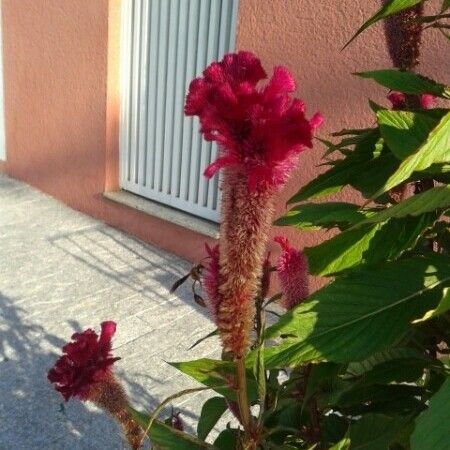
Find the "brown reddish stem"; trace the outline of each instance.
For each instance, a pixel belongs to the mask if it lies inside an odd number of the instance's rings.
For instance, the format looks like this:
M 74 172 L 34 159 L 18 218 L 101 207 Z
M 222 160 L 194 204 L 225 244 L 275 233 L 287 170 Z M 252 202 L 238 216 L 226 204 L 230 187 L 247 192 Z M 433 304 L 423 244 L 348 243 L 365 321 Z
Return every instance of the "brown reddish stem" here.
M 239 407 L 240 415 L 241 422 L 244 428 L 247 443 L 251 442 L 252 438 L 253 425 L 252 420 L 251 414 L 250 407 L 247 394 L 247 384 L 246 375 L 245 358 L 239 358 L 235 360 L 237 372 L 237 398 Z M 245 448 L 253 448 L 250 443 L 251 446 Z

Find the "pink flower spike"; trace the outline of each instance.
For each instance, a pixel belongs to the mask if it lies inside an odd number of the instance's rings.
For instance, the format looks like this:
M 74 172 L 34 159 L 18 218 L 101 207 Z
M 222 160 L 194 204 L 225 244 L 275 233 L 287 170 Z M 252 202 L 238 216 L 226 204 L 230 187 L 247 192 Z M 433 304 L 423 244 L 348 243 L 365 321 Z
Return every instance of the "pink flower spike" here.
M 426 94 L 424 94 L 420 96 L 420 100 L 422 108 L 425 109 L 431 109 L 434 105 L 436 101 L 436 97 L 432 96 L 434 95 Z
M 208 264 L 203 272 L 203 283 L 207 296 L 207 304 L 215 322 L 217 323 L 217 313 L 220 301 L 219 290 L 219 246 L 218 244 L 211 247 L 205 243 L 205 247 L 209 260 Z
M 273 240 L 281 245 L 282 251 L 277 261 L 277 271 L 283 296 L 281 302 L 286 309 L 290 310 L 307 298 L 309 296 L 308 273 L 308 265 L 306 257 L 304 253 L 291 247 L 287 239 L 278 235 Z

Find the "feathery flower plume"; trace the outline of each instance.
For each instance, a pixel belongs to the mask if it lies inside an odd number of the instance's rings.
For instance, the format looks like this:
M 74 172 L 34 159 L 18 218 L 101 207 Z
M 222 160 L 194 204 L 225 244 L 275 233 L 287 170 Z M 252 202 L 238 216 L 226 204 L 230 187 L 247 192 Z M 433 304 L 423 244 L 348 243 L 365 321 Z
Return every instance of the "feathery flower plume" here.
M 207 295 L 206 303 L 212 315 L 214 322 L 217 323 L 217 313 L 220 300 L 219 295 L 219 246 L 218 244 L 211 247 L 205 243 L 205 247 L 208 257 L 208 262 L 203 271 L 202 277 L 203 279 L 203 285 Z
M 422 30 L 422 25 L 417 19 L 421 17 L 423 13 L 423 2 L 410 8 L 404 10 L 387 18 L 384 22 L 388 50 L 394 66 L 401 70 L 411 70 L 416 67 L 419 61 Z M 383 5 L 392 0 L 382 0 Z
M 273 239 L 280 244 L 282 251 L 277 261 L 277 271 L 283 295 L 280 303 L 288 310 L 293 308 L 307 298 L 309 294 L 308 275 L 308 264 L 307 259 L 303 252 L 297 250 L 290 246 L 288 241 L 285 237 L 278 236 Z
M 248 349 L 255 312 L 254 301 L 260 287 L 264 254 L 273 212 L 273 196 L 286 182 L 291 171 L 297 166 L 299 153 L 312 145 L 313 132 L 323 120 L 319 113 L 309 120 L 304 115 L 305 108 L 302 101 L 290 98 L 296 87 L 293 77 L 285 67 L 276 67 L 272 77 L 263 88 L 256 85 L 267 76 L 259 60 L 251 52 L 242 52 L 226 55 L 222 61 L 213 63 L 205 69 L 202 76 L 191 82 L 185 105 L 185 115 L 196 115 L 200 118 L 201 132 L 206 140 L 219 143 L 220 157 L 206 168 L 205 175 L 210 178 L 220 169 L 224 169 L 222 181 L 222 198 L 220 236 L 218 252 L 218 287 L 216 292 L 214 282 L 206 283 L 210 302 L 216 310 L 216 321 L 221 334 L 224 350 L 233 353 L 235 358 L 242 358 Z M 213 266 L 208 274 L 217 273 L 217 266 Z
M 72 342 L 67 343 L 63 348 L 63 354 L 48 372 L 48 379 L 67 401 L 72 397 L 85 401 L 89 400 L 110 414 L 122 425 L 124 433 L 130 445 L 133 450 L 139 449 L 143 437 L 143 433 L 139 425 L 133 419 L 128 411 L 129 403 L 125 391 L 112 372 L 112 366 L 119 358 L 112 357 L 111 350 L 112 346 L 111 340 L 116 330 L 116 322 L 106 321 L 101 324 L 100 338 L 95 331 L 90 329 L 72 335 Z

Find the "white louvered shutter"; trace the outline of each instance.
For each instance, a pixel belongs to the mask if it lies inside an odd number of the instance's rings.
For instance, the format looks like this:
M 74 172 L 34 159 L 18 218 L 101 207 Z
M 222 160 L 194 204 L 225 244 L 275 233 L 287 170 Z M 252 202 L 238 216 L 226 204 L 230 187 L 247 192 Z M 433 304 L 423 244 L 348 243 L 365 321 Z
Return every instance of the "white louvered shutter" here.
M 123 0 L 122 13 L 121 71 L 120 165 L 120 182 L 123 189 L 195 215 L 214 221 L 218 221 L 218 176 L 209 181 L 201 174 L 207 165 L 217 157 L 217 145 L 204 142 L 198 132 L 198 118 L 184 118 L 183 111 L 185 97 L 190 81 L 201 73 L 205 66 L 214 60 L 221 59 L 224 54 L 234 49 L 238 0 Z

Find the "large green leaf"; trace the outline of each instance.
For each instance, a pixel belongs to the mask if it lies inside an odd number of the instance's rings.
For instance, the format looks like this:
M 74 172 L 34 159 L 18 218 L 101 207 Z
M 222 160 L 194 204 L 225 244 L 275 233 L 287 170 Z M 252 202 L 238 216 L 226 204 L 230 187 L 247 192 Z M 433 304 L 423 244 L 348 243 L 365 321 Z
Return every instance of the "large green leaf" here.
M 441 11 L 441 12 L 445 12 L 446 10 L 450 8 L 450 0 L 443 0 Z
M 381 85 L 392 90 L 399 91 L 408 94 L 416 95 L 425 94 L 431 94 L 438 97 L 450 98 L 450 87 L 436 82 L 413 72 L 394 70 L 396 69 L 390 69 L 386 70 L 380 70 L 355 73 L 360 77 L 372 79 L 379 83 Z
M 210 387 L 218 393 L 231 400 L 236 400 L 236 392 L 232 387 L 237 385 L 235 380 L 236 372 L 235 364 L 231 362 L 204 358 L 202 359 L 184 362 L 170 362 L 171 365 L 192 378 L 206 386 Z M 248 371 L 247 383 L 249 399 L 253 400 L 257 398 L 257 385 L 251 371 Z M 231 387 L 222 387 L 226 385 Z
M 411 414 L 417 410 L 424 409 L 419 399 L 424 393 L 424 388 L 412 385 L 401 384 L 381 385 L 371 384 L 369 385 L 359 385 L 352 388 L 344 387 L 344 389 L 335 389 L 330 399 L 329 405 L 333 410 L 340 411 L 345 414 L 356 415 L 372 412 L 377 412 L 391 414 L 397 413 L 406 414 Z
M 210 432 L 227 409 L 227 403 L 223 397 L 214 397 L 209 399 L 204 403 L 200 416 L 197 427 L 197 435 L 201 440 L 205 440 Z
M 164 424 L 156 420 L 152 424 L 147 433 L 152 443 L 157 445 L 160 450 L 203 450 L 207 449 L 212 450 L 216 449 L 211 445 L 201 441 L 195 437 Z M 145 430 L 147 430 L 150 418 L 150 417 L 131 408 L 129 409 L 133 417 L 140 425 Z
M 284 337 L 280 344 L 267 348 L 265 354 L 267 368 L 279 368 L 297 365 L 304 362 L 326 360 L 337 362 L 347 362 L 361 360 L 390 346 L 408 330 L 410 322 L 438 304 L 443 294 L 443 283 L 450 284 L 450 266 L 448 257 L 437 255 L 430 255 L 425 257 L 418 256 L 392 262 L 376 268 L 361 267 L 338 278 L 325 287 L 312 294 L 309 299 L 281 317 L 279 321 L 265 331 L 268 338 Z
M 348 41 L 344 48 L 348 46 L 356 37 L 369 27 L 379 21 L 392 15 L 402 11 L 422 2 L 424 0 L 392 0 L 387 3 L 379 10 L 359 28 L 352 38 Z
M 235 429 L 224 429 L 219 435 L 216 439 L 214 443 L 215 447 L 221 450 L 229 450 L 238 448 L 237 445 L 238 439 L 238 435 L 239 431 Z
M 440 211 L 450 207 L 450 186 L 439 186 L 410 197 L 403 201 L 402 202 L 373 214 L 361 221 L 356 225 L 359 226 L 384 222 L 393 218 L 403 218 L 407 216 L 415 216 L 420 215 L 437 210 Z
M 342 202 L 327 202 L 318 204 L 308 203 L 297 206 L 289 211 L 286 215 L 275 221 L 274 225 L 281 226 L 293 226 L 300 229 L 307 230 L 316 230 L 322 228 L 328 229 L 335 227 L 347 226 L 359 222 L 369 215 L 371 211 L 361 210 L 359 205 Z
M 380 414 L 367 414 L 355 423 L 350 426 L 348 435 L 351 442 L 350 450 L 389 450 L 391 444 L 395 442 L 395 438 L 408 423 L 409 419 L 404 417 L 391 417 Z
M 418 380 L 423 373 L 423 369 L 431 364 L 431 361 L 428 361 L 424 358 L 401 358 L 383 362 L 377 365 L 370 370 L 358 376 L 358 377 L 352 381 L 357 385 L 387 384 L 394 382 L 413 382 Z
M 436 163 L 446 163 L 450 162 L 450 112 L 448 112 L 441 120 L 437 126 L 430 133 L 427 140 L 420 146 L 418 150 L 405 159 L 400 165 L 393 175 L 391 175 L 384 185 L 373 197 L 375 198 L 390 189 L 396 186 L 409 178 L 413 172 L 424 170 Z
M 381 133 L 392 152 L 401 160 L 406 158 L 419 149 L 428 138 L 431 131 L 438 125 L 440 121 L 446 114 L 447 110 L 437 109 L 426 111 L 397 111 L 382 109 L 377 111 L 377 118 Z
M 373 264 L 397 258 L 407 250 L 413 248 L 423 233 L 434 224 L 439 217 L 439 213 L 429 213 L 414 217 L 406 217 L 398 219 L 391 219 L 384 223 L 372 224 L 367 225 L 345 231 L 330 239 L 314 247 L 305 248 L 304 252 L 308 259 L 310 273 L 325 276 L 337 273 L 362 263 Z
M 447 378 L 441 388 L 430 400 L 429 408 L 420 415 L 416 420 L 416 426 L 411 438 L 411 450 L 423 450 L 427 449 L 438 450 L 449 450 L 450 446 L 450 378 Z
M 408 347 L 392 347 L 383 351 L 377 352 L 372 355 L 368 358 L 362 361 L 355 362 L 351 362 L 347 367 L 345 378 L 355 378 L 363 376 L 378 367 L 382 367 L 386 363 L 409 360 L 418 362 L 418 364 L 424 364 L 424 367 L 432 363 L 432 360 L 417 349 Z M 398 379 L 394 378 L 390 381 L 403 381 Z M 399 374 L 400 377 L 405 375 Z

